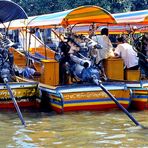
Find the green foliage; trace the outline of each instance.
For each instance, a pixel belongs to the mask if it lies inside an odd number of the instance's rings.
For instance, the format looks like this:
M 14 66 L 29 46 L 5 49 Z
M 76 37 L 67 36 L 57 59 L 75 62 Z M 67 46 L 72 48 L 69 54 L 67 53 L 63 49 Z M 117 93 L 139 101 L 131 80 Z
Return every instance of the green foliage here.
M 137 0 L 132 0 L 132 6 L 131 10 L 134 10 L 132 11 L 137 10 L 147 9 L 148 5 L 148 1 L 146 0 L 139 0 L 141 1 Z
M 70 9 L 75 8 L 79 6 L 86 5 L 94 5 L 99 6 L 107 10 L 112 13 L 124 12 L 131 11 L 129 10 L 133 11 L 147 9 L 148 4 L 148 0 L 110 0 L 80 0 L 82 1 L 74 0 L 12 0 L 15 2 L 24 8 L 24 9 L 29 16 L 44 14 L 49 13 L 57 12 Z

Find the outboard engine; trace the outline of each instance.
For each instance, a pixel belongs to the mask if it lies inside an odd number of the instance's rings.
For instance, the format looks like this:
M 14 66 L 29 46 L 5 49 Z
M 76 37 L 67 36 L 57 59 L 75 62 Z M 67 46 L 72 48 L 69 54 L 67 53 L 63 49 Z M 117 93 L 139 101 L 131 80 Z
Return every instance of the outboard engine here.
M 99 80 L 100 78 L 98 70 L 94 67 L 92 66 L 90 61 L 89 60 L 81 59 L 73 55 L 70 56 L 72 61 L 74 62 L 73 65 L 70 65 L 71 70 L 74 76 L 81 80 L 83 82 L 87 82 L 92 83 L 93 81 L 93 79 L 97 79 Z
M 91 82 L 91 83 L 95 81 L 93 80 L 99 80 L 100 78 L 100 77 L 99 73 L 97 69 L 92 67 L 87 67 L 89 68 L 84 68 L 82 71 L 81 76 L 83 81 L 87 82 Z
M 80 55 L 79 51 L 75 51 L 74 53 L 70 52 L 69 53 L 71 46 L 66 42 L 61 42 L 61 44 L 60 49 L 58 53 L 56 53 L 55 58 L 60 64 L 60 84 L 68 84 L 67 77 L 69 77 L 69 75 L 76 80 L 80 80 L 81 82 L 85 82 L 94 83 L 94 80 L 92 79 L 100 79 L 100 75 L 98 69 L 96 67 L 88 57 L 82 56 Z M 92 48 L 97 44 L 95 42 L 95 44 Z

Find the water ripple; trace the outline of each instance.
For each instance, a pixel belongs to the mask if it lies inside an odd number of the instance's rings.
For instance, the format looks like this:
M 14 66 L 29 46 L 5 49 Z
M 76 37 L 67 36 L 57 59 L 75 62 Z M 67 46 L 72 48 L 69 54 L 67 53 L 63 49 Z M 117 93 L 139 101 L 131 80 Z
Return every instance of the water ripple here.
M 0 113 L 1 120 L 0 123 L 0 130 L 1 134 L 0 139 L 0 147 L 15 148 L 44 148 L 48 147 L 67 148 L 72 147 L 84 148 L 107 147 L 148 147 L 148 143 L 147 139 L 148 135 L 148 129 L 141 129 L 137 127 L 133 126 L 133 122 L 119 111 L 113 111 L 111 112 L 77 112 L 61 114 L 51 113 L 29 112 L 23 112 L 24 119 L 26 119 L 27 127 L 22 126 L 20 121 L 16 113 L 12 112 Z M 143 125 L 148 125 L 147 116 L 148 111 L 144 111 L 142 112 L 138 112 L 132 113 L 138 120 Z

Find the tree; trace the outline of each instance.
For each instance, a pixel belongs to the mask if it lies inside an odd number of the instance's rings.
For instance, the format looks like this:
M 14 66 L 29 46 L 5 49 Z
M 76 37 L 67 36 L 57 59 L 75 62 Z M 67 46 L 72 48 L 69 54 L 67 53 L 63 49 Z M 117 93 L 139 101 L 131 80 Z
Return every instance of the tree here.
M 148 1 L 146 0 L 139 0 L 141 1 L 135 0 L 130 0 L 132 1 L 126 0 L 83 0 L 79 1 L 75 0 L 38 0 L 12 0 L 17 3 L 24 8 L 24 9 L 29 16 L 36 15 L 51 13 L 56 12 L 62 11 L 75 8 L 79 6 L 86 5 L 94 5 L 99 6 L 107 10 L 112 13 L 124 12 L 131 11 L 147 9 Z
M 132 0 L 132 5 L 131 10 L 133 11 L 140 10 L 147 9 L 148 3 L 148 1 L 146 0 L 139 0 L 141 1 L 136 0 Z

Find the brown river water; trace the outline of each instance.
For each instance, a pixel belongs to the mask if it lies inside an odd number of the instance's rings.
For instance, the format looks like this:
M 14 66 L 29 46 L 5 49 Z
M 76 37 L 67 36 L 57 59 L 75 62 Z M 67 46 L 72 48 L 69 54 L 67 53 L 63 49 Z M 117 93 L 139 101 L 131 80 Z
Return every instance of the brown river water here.
M 102 112 L 90 112 L 86 111 L 82 112 L 73 112 L 61 114 L 57 114 L 53 112 L 44 113 L 42 112 L 24 110 L 26 111 L 22 111 L 24 118 L 26 122 L 27 126 L 26 128 L 22 126 L 20 121 L 15 111 L 1 111 L 0 116 L 0 148 L 61 148 L 83 148 L 116 147 L 139 147 L 148 148 L 148 129 L 144 129 L 135 126 L 135 125 L 122 111 L 118 110 Z M 132 112 L 132 114 L 139 123 L 144 126 L 148 128 L 148 111 L 141 111 L 139 112 Z

